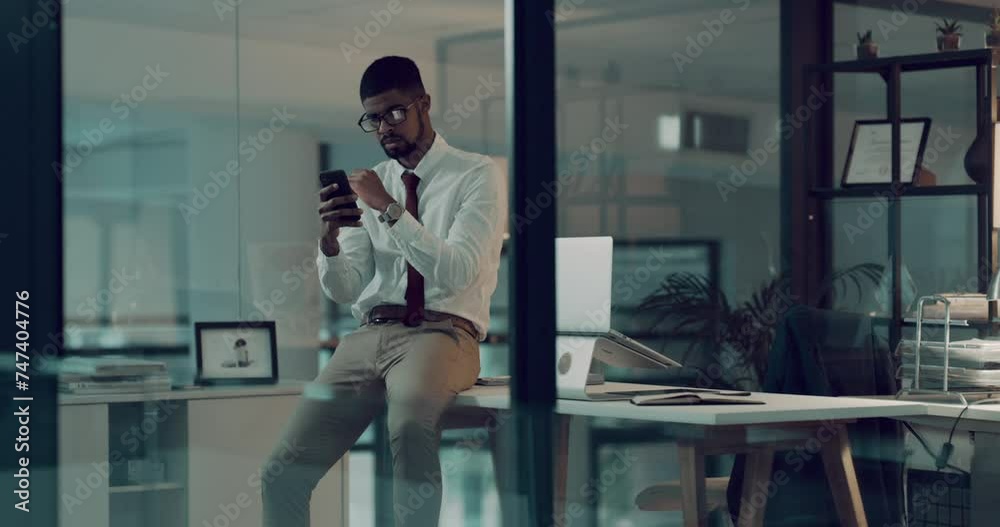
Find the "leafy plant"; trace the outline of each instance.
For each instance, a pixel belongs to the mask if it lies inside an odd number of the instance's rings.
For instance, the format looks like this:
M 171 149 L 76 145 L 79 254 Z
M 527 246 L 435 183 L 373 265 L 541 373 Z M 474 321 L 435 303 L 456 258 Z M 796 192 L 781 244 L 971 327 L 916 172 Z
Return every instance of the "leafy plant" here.
M 859 32 L 857 35 L 858 41 L 858 45 L 862 46 L 874 43 L 873 38 L 872 30 L 868 30 L 867 32 L 863 34 Z
M 941 22 L 937 24 L 937 31 L 943 36 L 962 36 L 961 32 L 962 26 L 959 24 L 957 19 L 953 20 L 949 20 L 944 17 Z
M 1000 8 L 994 7 L 991 14 L 989 25 L 992 31 L 1000 31 Z
M 710 355 L 708 359 L 719 364 L 732 363 L 732 359 L 723 360 L 719 353 L 734 354 L 742 367 L 726 368 L 727 379 L 717 384 L 743 388 L 759 386 L 759 379 L 763 379 L 769 350 L 774 339 L 777 326 L 783 315 L 800 300 L 791 293 L 791 277 L 786 273 L 764 282 L 745 302 L 735 305 L 703 275 L 682 272 L 668 275 L 657 290 L 644 299 L 639 308 L 650 320 L 652 330 L 693 336 L 684 358 L 700 348 Z M 833 274 L 819 299 L 822 303 L 831 292 L 838 300 L 850 299 L 854 291 L 860 304 L 866 300 L 866 285 L 877 286 L 885 268 L 878 264 L 861 264 Z

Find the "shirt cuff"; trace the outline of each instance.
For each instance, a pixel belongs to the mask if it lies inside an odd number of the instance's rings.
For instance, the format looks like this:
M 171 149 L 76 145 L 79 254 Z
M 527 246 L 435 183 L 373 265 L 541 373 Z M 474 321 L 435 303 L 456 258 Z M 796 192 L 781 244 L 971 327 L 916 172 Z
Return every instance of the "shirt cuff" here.
M 408 244 L 416 241 L 420 239 L 422 234 L 421 230 L 423 226 L 406 210 L 388 231 L 397 241 Z
M 318 272 L 321 277 L 329 272 L 332 272 L 339 276 L 343 276 L 349 267 L 349 263 L 343 255 L 343 252 L 335 256 L 327 256 L 322 252 L 321 241 L 318 242 L 317 265 Z

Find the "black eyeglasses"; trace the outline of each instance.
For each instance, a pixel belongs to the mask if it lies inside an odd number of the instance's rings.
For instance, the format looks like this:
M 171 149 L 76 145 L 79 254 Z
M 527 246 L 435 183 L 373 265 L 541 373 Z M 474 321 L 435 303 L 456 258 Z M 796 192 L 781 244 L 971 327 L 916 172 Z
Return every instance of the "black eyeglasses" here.
M 379 129 L 383 121 L 394 126 L 405 122 L 408 109 L 417 103 L 418 99 L 412 102 L 408 105 L 391 109 L 381 114 L 365 114 L 359 119 L 358 124 L 365 133 L 372 133 Z

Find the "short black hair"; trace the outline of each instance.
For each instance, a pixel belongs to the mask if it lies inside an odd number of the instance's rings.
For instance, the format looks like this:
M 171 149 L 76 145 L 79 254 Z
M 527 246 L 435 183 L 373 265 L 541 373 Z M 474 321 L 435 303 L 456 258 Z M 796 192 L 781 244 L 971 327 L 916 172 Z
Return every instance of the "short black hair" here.
M 362 101 L 368 98 L 391 90 L 396 89 L 416 95 L 421 95 L 425 93 L 419 70 L 414 61 L 408 58 L 399 56 L 387 56 L 375 60 L 365 71 L 360 82 L 360 97 Z

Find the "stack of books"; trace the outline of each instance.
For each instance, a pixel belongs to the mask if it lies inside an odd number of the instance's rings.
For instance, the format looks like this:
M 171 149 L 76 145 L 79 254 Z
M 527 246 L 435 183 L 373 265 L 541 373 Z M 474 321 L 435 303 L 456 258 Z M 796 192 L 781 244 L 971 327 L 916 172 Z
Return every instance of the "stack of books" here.
M 170 390 L 171 383 L 165 362 L 130 358 L 122 356 L 102 356 L 98 357 L 70 357 L 61 362 L 58 383 L 59 392 L 83 395 L 144 392 Z

